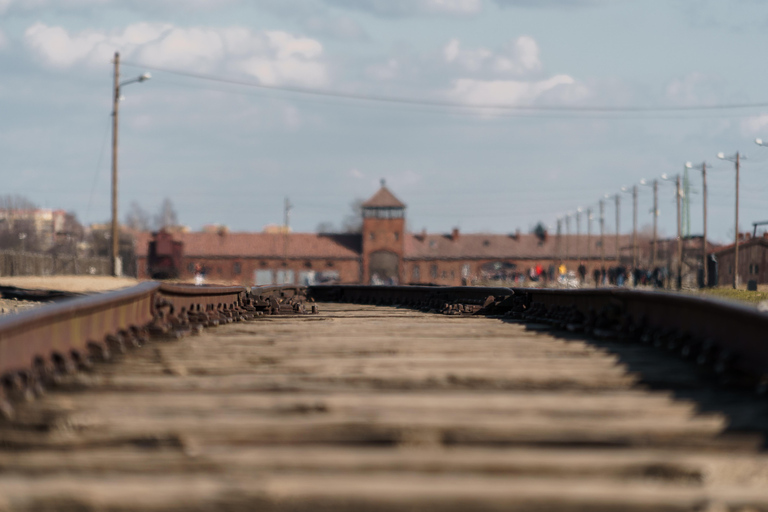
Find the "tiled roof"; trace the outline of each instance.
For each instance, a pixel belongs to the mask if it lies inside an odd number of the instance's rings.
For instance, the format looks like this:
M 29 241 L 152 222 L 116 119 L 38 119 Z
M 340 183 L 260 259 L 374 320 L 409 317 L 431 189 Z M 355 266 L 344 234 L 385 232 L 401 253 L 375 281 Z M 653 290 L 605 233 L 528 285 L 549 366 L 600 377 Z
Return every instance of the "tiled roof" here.
M 228 233 L 224 234 L 199 232 L 173 233 L 173 239 L 184 243 L 183 255 L 194 257 L 230 257 L 279 258 L 287 256 L 289 258 L 359 258 L 361 250 L 361 236 L 353 234 L 331 234 L 293 233 L 288 235 L 263 233 Z M 151 233 L 142 233 L 137 238 L 137 256 L 147 256 L 148 244 L 151 237 Z
M 455 259 L 470 258 L 474 259 L 487 258 L 553 258 L 557 253 L 557 236 L 549 235 L 543 243 L 535 234 L 504 235 L 494 234 L 460 234 L 455 241 L 450 235 L 436 234 L 411 234 L 405 238 L 405 259 Z M 587 258 L 587 236 L 583 235 L 579 238 L 571 234 L 568 238 L 568 252 L 570 258 Z M 605 240 L 605 250 L 606 258 L 615 258 L 615 235 L 606 235 Z M 591 258 L 600 257 L 600 237 L 593 235 L 591 239 Z M 631 237 L 621 234 L 619 244 L 623 247 L 630 246 Z M 562 235 L 561 250 L 564 257 L 566 235 Z
M 405 204 L 398 200 L 386 186 L 382 185 L 378 192 L 375 194 L 368 200 L 362 204 L 363 207 L 368 208 L 406 208 Z

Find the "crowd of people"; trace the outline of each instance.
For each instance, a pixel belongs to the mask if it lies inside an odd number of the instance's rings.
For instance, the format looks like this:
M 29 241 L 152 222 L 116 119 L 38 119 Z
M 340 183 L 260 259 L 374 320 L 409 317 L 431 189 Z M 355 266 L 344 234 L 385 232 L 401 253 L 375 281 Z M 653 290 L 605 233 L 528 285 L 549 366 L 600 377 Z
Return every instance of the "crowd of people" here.
M 527 282 L 538 284 L 542 286 L 547 286 L 559 284 L 569 286 L 651 286 L 663 289 L 669 278 L 668 268 L 662 267 L 657 267 L 653 269 L 635 268 L 620 265 L 593 269 L 590 276 L 585 264 L 581 262 L 575 271 L 571 270 L 563 263 L 558 266 L 552 264 L 546 267 L 539 264 L 531 267 L 525 272 L 515 272 L 510 276 L 515 284 L 523 285 Z

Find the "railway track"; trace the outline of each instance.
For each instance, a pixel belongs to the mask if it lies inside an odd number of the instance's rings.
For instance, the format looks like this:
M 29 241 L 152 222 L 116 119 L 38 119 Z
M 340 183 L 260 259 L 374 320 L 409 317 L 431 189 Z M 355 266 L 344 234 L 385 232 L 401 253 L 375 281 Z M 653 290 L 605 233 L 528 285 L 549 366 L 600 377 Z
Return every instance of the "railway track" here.
M 604 290 L 556 291 L 495 288 L 374 287 L 354 286 L 299 288 L 186 287 L 145 283 L 133 289 L 71 300 L 0 320 L 0 358 L 8 418 L 0 423 L 0 510 L 735 510 L 768 510 L 768 400 L 763 396 L 767 363 L 763 339 L 768 316 L 746 308 L 673 295 Z

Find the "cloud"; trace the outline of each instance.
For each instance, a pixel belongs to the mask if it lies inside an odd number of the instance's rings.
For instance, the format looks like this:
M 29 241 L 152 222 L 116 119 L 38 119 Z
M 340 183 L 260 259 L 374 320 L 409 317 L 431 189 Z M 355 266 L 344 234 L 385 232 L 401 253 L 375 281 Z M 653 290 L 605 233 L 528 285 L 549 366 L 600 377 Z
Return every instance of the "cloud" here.
M 458 66 L 467 72 L 477 73 L 483 71 L 490 73 L 505 75 L 522 75 L 541 70 L 540 51 L 538 45 L 534 39 L 528 36 L 521 36 L 506 45 L 496 52 L 483 47 L 469 50 L 462 49 L 459 39 L 453 39 L 443 47 L 443 58 L 446 63 Z
M 258 79 L 262 83 L 271 85 L 292 84 L 307 86 L 321 86 L 328 82 L 327 67 L 323 59 L 323 47 L 318 41 L 281 31 L 254 32 L 242 27 L 213 28 L 205 27 L 179 27 L 169 24 L 147 23 L 135 23 L 119 31 L 84 30 L 78 33 L 71 33 L 63 28 L 37 23 L 25 30 L 24 41 L 29 50 L 49 66 L 62 69 L 80 65 L 102 66 L 109 61 L 115 50 L 120 51 L 123 58 L 150 66 L 209 72 L 221 69 L 225 71 L 235 70 Z
M 751 117 L 746 119 L 741 122 L 741 126 L 742 132 L 748 135 L 763 134 L 764 138 L 768 138 L 768 114 L 760 114 L 760 115 Z
M 692 73 L 683 77 L 672 80 L 667 86 L 665 92 L 666 98 L 679 105 L 694 105 L 711 104 L 716 103 L 722 100 L 722 79 L 711 77 L 701 73 Z
M 480 80 L 468 78 L 463 78 L 455 80 L 451 89 L 445 93 L 449 99 L 472 106 L 495 105 L 505 105 L 512 106 L 529 105 L 546 94 L 553 99 L 563 101 L 572 101 L 586 94 L 585 89 L 577 83 L 575 79 L 568 75 L 556 75 L 547 79 L 536 81 L 504 80 Z
M 493 0 L 496 4 L 503 8 L 507 7 L 514 8 L 518 7 L 527 8 L 575 8 L 592 7 L 609 4 L 609 0 Z
M 380 16 L 391 17 L 402 17 L 435 14 L 461 15 L 474 14 L 481 11 L 483 0 L 323 0 L 328 4 L 339 7 L 357 10 Z
M 382 81 L 391 81 L 398 77 L 401 68 L 398 60 L 394 58 L 390 58 L 385 62 L 368 66 L 365 71 L 366 75 L 373 80 Z
M 304 27 L 311 33 L 340 40 L 361 41 L 367 41 L 369 36 L 365 29 L 353 19 L 349 17 L 340 17 L 312 16 L 304 21 Z

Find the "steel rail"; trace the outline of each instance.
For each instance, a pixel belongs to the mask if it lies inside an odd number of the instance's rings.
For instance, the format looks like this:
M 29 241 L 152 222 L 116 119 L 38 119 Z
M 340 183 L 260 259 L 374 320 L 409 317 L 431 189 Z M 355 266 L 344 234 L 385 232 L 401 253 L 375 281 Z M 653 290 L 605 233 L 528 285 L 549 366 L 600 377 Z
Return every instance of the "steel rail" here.
M 719 375 L 745 377 L 762 392 L 768 392 L 768 315 L 749 307 L 729 302 L 673 293 L 615 289 L 591 289 L 569 290 L 522 288 L 333 285 L 309 287 L 309 296 L 324 301 L 413 307 L 449 314 L 470 314 L 503 315 L 521 320 L 550 323 L 557 327 L 600 337 L 609 337 L 646 343 L 665 348 L 710 367 Z
M 129 346 L 139 346 L 153 335 L 171 335 L 175 337 L 223 323 L 246 320 L 265 314 L 304 313 L 305 289 L 293 286 L 262 289 L 256 297 L 243 286 L 199 286 L 153 282 L 145 282 L 131 288 L 76 298 L 0 318 L 0 412 L 11 414 L 8 399 L 41 391 L 42 385 L 56 381 L 60 375 L 90 366 L 93 358 L 107 360 L 113 351 L 122 352 Z M 279 304 L 290 295 L 291 311 L 281 310 Z M 270 301 L 278 305 L 277 310 L 259 306 Z

